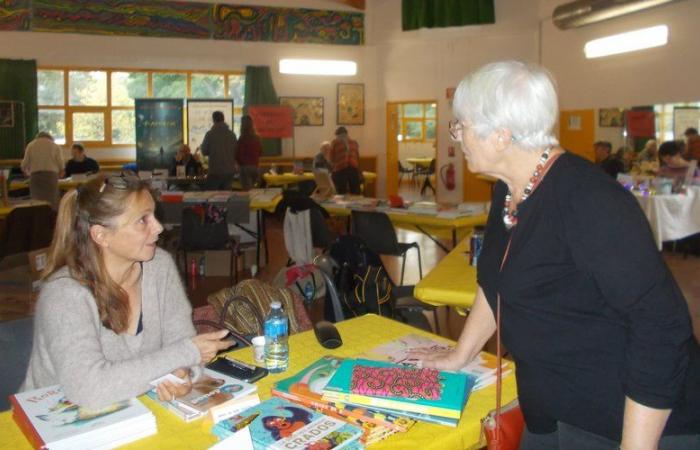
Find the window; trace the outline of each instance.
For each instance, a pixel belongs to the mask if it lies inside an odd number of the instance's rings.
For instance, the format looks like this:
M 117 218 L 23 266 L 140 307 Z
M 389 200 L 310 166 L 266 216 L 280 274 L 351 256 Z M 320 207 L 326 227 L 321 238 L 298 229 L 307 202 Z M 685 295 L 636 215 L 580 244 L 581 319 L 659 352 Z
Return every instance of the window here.
M 399 114 L 399 124 L 401 139 L 414 142 L 430 142 L 435 141 L 436 135 L 436 104 L 424 102 L 422 103 L 405 103 L 400 105 Z
M 40 68 L 38 74 L 39 130 L 51 132 L 58 144 L 71 144 L 78 141 L 90 146 L 133 146 L 135 142 L 134 100 L 140 98 L 158 97 L 163 98 L 225 98 L 230 97 L 234 99 L 234 129 L 238 134 L 244 97 L 244 73 L 193 73 L 189 71 L 135 70 L 90 68 Z

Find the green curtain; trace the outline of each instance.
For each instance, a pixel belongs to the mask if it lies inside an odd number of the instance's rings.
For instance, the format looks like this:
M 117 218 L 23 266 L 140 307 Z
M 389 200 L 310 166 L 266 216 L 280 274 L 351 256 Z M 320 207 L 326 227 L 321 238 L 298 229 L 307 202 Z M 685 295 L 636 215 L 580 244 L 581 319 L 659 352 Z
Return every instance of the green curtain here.
M 279 104 L 279 100 L 274 87 L 269 66 L 246 66 L 245 93 L 245 103 L 242 112 L 247 115 L 248 105 L 268 105 Z M 262 139 L 262 152 L 263 156 L 281 156 L 282 152 L 280 139 Z
M 12 105 L 14 112 L 14 127 L 0 127 L 0 159 L 11 159 L 22 158 L 25 144 L 34 138 L 38 131 L 37 84 L 37 68 L 35 60 L 18 60 L 0 59 L 0 104 L 3 100 L 8 101 L 20 102 L 24 104 L 24 118 L 20 117 L 23 109 L 18 105 Z M 0 107 L 7 108 L 8 104 L 2 104 Z M 24 124 L 24 130 L 20 129 Z
M 402 30 L 407 31 L 422 28 L 434 28 L 495 23 L 495 17 L 494 0 L 402 0 Z

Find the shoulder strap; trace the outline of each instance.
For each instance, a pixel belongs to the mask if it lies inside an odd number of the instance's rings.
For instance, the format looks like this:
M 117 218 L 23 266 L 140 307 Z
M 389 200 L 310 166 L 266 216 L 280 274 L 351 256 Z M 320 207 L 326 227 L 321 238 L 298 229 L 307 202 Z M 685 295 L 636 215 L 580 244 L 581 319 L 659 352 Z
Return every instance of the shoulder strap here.
M 501 334 L 501 302 L 500 293 L 497 293 L 497 301 L 496 318 L 497 328 L 496 332 L 497 346 L 497 360 L 496 401 L 495 425 L 496 429 L 496 440 L 499 441 L 501 431 L 500 424 L 500 420 L 502 397 L 502 357 Z M 503 268 L 508 256 L 514 232 L 512 229 L 504 254 L 499 271 L 502 271 Z

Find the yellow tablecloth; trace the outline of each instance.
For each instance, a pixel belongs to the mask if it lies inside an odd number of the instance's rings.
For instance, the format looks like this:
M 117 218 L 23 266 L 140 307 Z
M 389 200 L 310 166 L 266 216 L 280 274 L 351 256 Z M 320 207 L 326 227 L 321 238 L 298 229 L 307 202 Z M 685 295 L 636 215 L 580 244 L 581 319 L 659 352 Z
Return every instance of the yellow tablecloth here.
M 312 331 L 290 336 L 290 367 L 287 372 L 268 376 L 257 383 L 261 399 L 269 398 L 272 384 L 297 372 L 325 354 L 352 356 L 409 333 L 429 334 L 398 322 L 373 315 L 360 317 L 337 324 L 344 343 L 340 348 L 333 350 L 324 349 L 318 344 Z M 374 449 L 466 449 L 478 448 L 480 429 L 480 419 L 495 406 L 495 386 L 492 385 L 471 395 L 457 428 L 418 422 L 409 432 L 394 435 L 370 447 Z M 201 420 L 187 424 L 143 395 L 141 399 L 156 415 L 158 434 L 123 447 L 137 449 L 155 449 L 182 450 L 204 449 L 214 444 L 217 440 L 209 431 L 204 429 Z M 0 413 L 0 448 L 29 449 L 30 445 L 12 419 L 11 412 Z M 511 401 L 517 394 L 513 375 L 504 378 L 503 389 L 504 404 Z M 249 347 L 234 352 L 236 357 L 252 363 L 252 352 Z
M 67 191 L 75 188 L 79 185 L 88 181 L 90 179 L 88 178 L 79 181 L 73 180 L 71 177 L 63 179 L 59 179 L 58 184 L 59 189 L 63 191 Z M 29 179 L 23 180 L 15 180 L 10 182 L 10 191 L 29 188 Z
M 407 158 L 406 161 L 416 167 L 421 166 L 419 167 L 429 168 L 432 158 Z
M 305 172 L 302 174 L 287 173 L 279 174 L 273 174 L 267 173 L 263 174 L 263 177 L 268 186 L 285 186 L 298 183 L 302 181 L 314 181 L 314 176 L 312 172 Z M 363 172 L 364 179 L 366 183 L 373 183 L 377 177 L 376 173 L 372 172 Z
M 419 281 L 414 290 L 414 296 L 421 301 L 434 305 L 444 305 L 468 308 L 472 306 L 477 289 L 476 272 L 476 267 L 469 265 L 469 255 L 465 253 L 468 249 L 470 239 L 464 239 L 426 275 Z

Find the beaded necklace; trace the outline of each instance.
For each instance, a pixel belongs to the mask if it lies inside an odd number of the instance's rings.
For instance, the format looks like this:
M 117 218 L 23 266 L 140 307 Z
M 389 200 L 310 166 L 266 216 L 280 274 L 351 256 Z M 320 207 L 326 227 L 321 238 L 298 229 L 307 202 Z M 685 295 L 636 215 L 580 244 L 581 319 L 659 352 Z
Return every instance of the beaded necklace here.
M 520 203 L 526 200 L 532 192 L 536 185 L 541 181 L 544 171 L 545 165 L 550 155 L 551 147 L 547 147 L 542 154 L 534 171 L 533 174 L 525 188 Z M 518 205 L 513 209 L 512 213 L 509 211 L 512 200 L 512 193 L 509 188 L 504 200 L 503 217 L 504 224 L 507 230 L 509 230 L 517 224 Z

